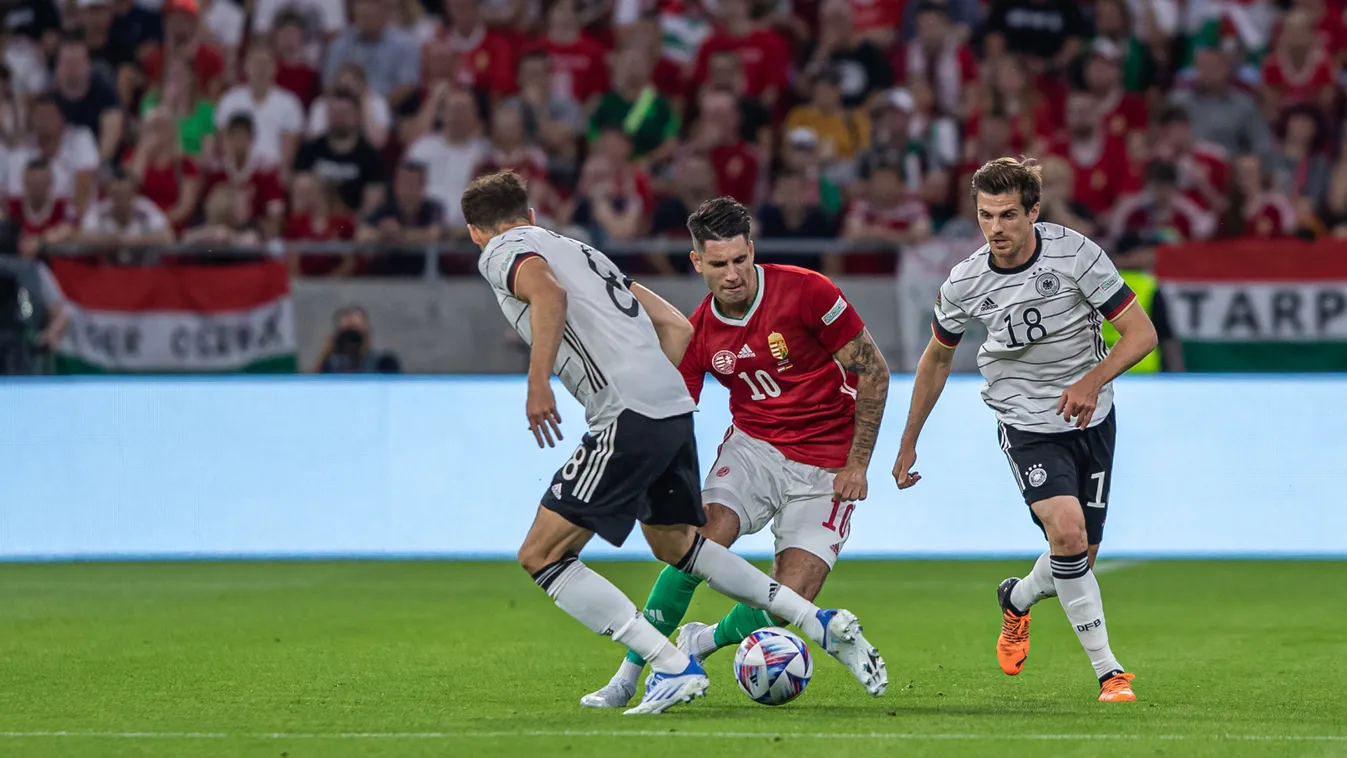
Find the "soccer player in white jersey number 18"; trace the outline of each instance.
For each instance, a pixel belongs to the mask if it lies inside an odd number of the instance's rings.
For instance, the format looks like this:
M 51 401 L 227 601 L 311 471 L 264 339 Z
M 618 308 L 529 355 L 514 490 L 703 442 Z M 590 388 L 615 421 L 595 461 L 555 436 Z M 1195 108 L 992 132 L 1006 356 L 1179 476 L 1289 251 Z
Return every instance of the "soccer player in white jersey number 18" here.
M 530 348 L 526 417 L 539 447 L 560 438 L 560 420 L 550 382 L 553 372 L 584 407 L 590 432 L 552 479 L 517 557 L 556 605 L 594 632 L 620 642 L 649 662 L 654 670 L 642 701 L 627 714 L 653 714 L 703 695 L 710 683 L 701 665 L 669 642 L 619 589 L 579 561 L 578 554 L 595 534 L 620 547 L 638 520 L 655 556 L 737 601 L 787 620 L 862 677 L 868 646 L 855 616 L 843 610 L 822 610 L 718 544 L 706 540 L 693 529 L 707 523 L 701 501 L 698 460 L 692 415 L 696 408 L 672 356 L 681 356 L 692 337 L 692 326 L 682 314 L 648 290 L 629 281 L 604 254 L 584 244 L 536 226 L 524 182 L 510 171 L 475 179 L 460 200 L 472 240 L 483 249 L 478 263 L 508 320 Z
M 908 421 L 893 472 L 900 490 L 916 485 L 921 476 L 914 470 L 917 439 L 946 382 L 955 349 L 970 319 L 981 321 L 989 333 L 977 356 L 985 384 L 981 395 L 999 420 L 998 438 L 1025 501 L 1051 546 L 1024 579 L 1008 578 L 997 588 L 1003 621 L 996 652 L 1003 672 L 1018 675 L 1028 655 L 1030 607 L 1040 599 L 1057 595 L 1091 662 L 1100 686 L 1099 701 L 1134 701 L 1133 676 L 1118 663 L 1109 646 L 1099 585 L 1092 571 L 1105 524 L 1115 436 L 1112 380 L 1146 356 L 1158 343 L 1154 326 L 1103 250 L 1083 235 L 1059 225 L 1038 222 L 1041 179 L 1039 167 L 1028 161 L 999 157 L 976 171 L 970 187 L 987 245 L 954 268 L 936 296 L 933 336 L 918 365 Z M 1100 329 L 1106 318 L 1122 335 L 1111 352 L 1105 346 Z

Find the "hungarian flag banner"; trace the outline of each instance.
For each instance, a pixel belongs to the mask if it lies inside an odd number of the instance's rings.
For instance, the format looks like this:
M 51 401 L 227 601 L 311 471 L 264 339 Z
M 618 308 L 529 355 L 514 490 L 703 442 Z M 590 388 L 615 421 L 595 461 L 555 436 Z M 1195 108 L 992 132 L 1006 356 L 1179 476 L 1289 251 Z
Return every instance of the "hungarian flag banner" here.
M 215 266 L 169 264 L 153 267 L 124 267 L 58 258 L 50 265 L 70 308 L 70 326 L 55 356 L 57 373 L 292 373 L 296 371 L 296 340 L 288 270 L 282 262 L 272 260 Z
M 1157 252 L 1156 271 L 1172 330 L 1182 343 L 1186 370 L 1258 372 L 1305 371 L 1347 371 L 1347 242 L 1335 240 L 1309 241 L 1296 239 L 1258 240 L 1249 239 L 1162 246 Z

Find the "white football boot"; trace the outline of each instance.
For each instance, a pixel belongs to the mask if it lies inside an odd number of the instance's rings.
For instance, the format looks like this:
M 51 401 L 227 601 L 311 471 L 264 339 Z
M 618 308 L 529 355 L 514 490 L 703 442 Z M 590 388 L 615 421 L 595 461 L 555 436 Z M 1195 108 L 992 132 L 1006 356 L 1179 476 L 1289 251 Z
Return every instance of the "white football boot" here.
M 862 628 L 855 615 L 847 610 L 819 610 L 817 617 L 824 627 L 822 646 L 829 654 L 849 669 L 874 698 L 884 694 L 888 681 L 886 665 L 878 650 L 866 640 L 862 633 Z
M 625 715 L 658 714 L 679 703 L 685 703 L 704 696 L 709 686 L 709 680 L 701 666 L 696 660 L 690 658 L 688 665 L 682 672 L 674 674 L 655 672 L 647 679 L 646 692 L 641 702 L 635 707 L 625 711 Z

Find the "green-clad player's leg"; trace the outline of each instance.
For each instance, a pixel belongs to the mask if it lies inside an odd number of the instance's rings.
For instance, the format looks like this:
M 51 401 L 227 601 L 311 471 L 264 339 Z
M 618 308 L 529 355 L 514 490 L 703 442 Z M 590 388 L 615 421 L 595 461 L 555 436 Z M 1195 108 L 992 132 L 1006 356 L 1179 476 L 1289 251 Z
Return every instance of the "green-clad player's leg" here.
M 648 620 L 662 633 L 669 635 L 681 624 L 701 579 L 679 571 L 671 566 L 666 566 L 660 574 L 650 593 L 643 611 Z M 622 663 L 618 671 L 606 686 L 582 698 L 580 703 L 586 707 L 608 708 L 625 707 L 636 692 L 639 679 L 645 663 L 638 655 L 629 655 Z M 712 503 L 705 505 L 707 524 L 698 530 L 707 539 L 729 548 L 738 537 L 740 532 L 740 519 L 734 511 L 720 504 Z
M 703 658 L 721 648 L 737 645 L 753 632 L 766 626 L 781 626 L 783 621 L 766 612 L 741 605 L 736 606 L 714 625 L 688 624 L 681 633 L 690 637 L 685 640 L 680 637 L 680 646 L 691 655 Z M 803 549 L 791 547 L 783 550 L 776 555 L 772 575 L 780 584 L 793 590 L 811 602 L 817 597 L 830 570 L 829 565 L 819 557 Z

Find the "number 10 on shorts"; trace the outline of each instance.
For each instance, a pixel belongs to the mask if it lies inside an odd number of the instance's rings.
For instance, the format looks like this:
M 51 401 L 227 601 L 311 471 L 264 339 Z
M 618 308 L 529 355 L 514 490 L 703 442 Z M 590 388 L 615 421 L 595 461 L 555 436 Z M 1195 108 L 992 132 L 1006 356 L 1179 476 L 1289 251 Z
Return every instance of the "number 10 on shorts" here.
M 843 503 L 835 498 L 832 502 L 832 511 L 827 521 L 822 522 L 822 526 L 839 534 L 844 539 L 849 538 L 850 524 L 850 519 L 855 507 L 855 503 Z M 839 521 L 839 511 L 840 513 L 840 524 Z

